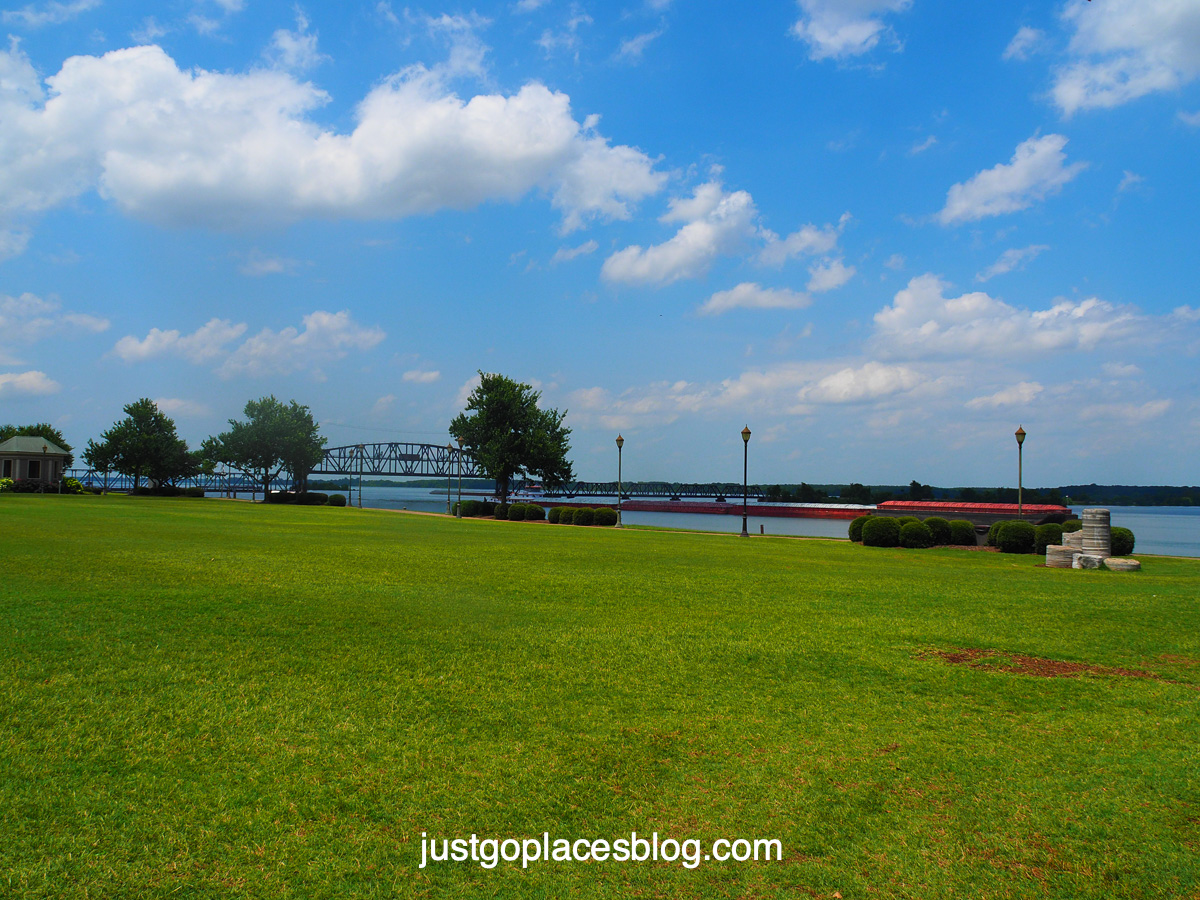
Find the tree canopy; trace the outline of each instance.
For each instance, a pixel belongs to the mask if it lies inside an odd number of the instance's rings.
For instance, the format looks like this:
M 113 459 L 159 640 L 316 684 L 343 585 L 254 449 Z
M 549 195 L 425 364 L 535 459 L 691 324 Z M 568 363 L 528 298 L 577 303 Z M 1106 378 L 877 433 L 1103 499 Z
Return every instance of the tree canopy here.
M 206 441 L 203 450 L 209 458 L 243 472 L 263 485 L 264 493 L 269 493 L 271 482 L 285 471 L 289 473 L 295 487 L 306 491 L 308 474 L 323 458 L 326 439 L 322 437 L 308 407 L 297 404 L 294 400 L 287 404 L 280 402 L 273 395 L 248 402 L 244 408 L 245 422 L 230 420 L 230 430 Z
M 488 374 L 480 371 L 480 383 L 469 397 L 465 411 L 457 416 L 450 425 L 450 432 L 476 460 L 486 475 L 496 481 L 498 498 L 507 503 L 511 480 L 519 474 L 539 478 L 549 491 L 573 479 L 572 465 L 568 459 L 570 429 L 562 426 L 566 411 L 539 408 L 540 393 L 527 384 L 517 382 L 499 374 Z
M 64 468 L 70 468 L 74 461 L 72 446 L 65 441 L 61 431 L 48 423 L 39 423 L 34 425 L 18 426 L 7 424 L 0 427 L 0 443 L 14 437 L 22 436 L 27 437 L 42 437 L 51 441 L 69 453 L 64 462 Z
M 101 443 L 89 440 L 82 457 L 86 464 L 97 471 L 114 471 L 133 477 L 135 490 L 143 478 L 149 479 L 159 486 L 193 475 L 199 470 L 200 460 L 197 454 L 189 452 L 186 442 L 177 436 L 175 423 L 147 397 L 123 407 L 127 416 L 101 435 Z

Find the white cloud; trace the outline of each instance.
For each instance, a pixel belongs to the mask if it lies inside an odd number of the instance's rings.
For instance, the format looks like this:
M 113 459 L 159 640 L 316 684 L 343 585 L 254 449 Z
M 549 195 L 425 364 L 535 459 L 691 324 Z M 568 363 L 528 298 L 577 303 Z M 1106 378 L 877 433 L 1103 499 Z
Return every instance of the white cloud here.
M 827 59 L 843 59 L 864 54 L 876 47 L 881 39 L 889 38 L 897 48 L 901 45 L 881 18 L 886 14 L 904 11 L 911 5 L 911 0 L 798 0 L 802 15 L 791 29 L 793 35 L 806 43 L 809 48 L 809 58 L 816 61 Z
M 1188 305 L 1182 305 L 1173 310 L 1173 316 L 1184 321 L 1193 322 L 1200 321 L 1200 308 L 1193 308 Z
M 884 263 L 885 267 L 894 271 L 898 271 L 906 266 L 906 259 L 902 254 L 894 253 Z
M 266 328 L 241 344 L 216 371 L 225 378 L 238 375 L 261 376 L 272 374 L 289 374 L 302 369 L 319 367 L 323 363 L 341 359 L 353 351 L 366 351 L 378 345 L 386 336 L 379 327 L 365 328 L 356 324 L 346 310 L 336 313 L 316 311 L 302 318 L 303 331 L 289 327 L 276 332 Z
M 481 384 L 481 376 L 477 373 L 466 380 L 459 390 L 456 396 L 455 404 L 458 409 L 465 408 L 471 395 Z
M 411 370 L 405 372 L 402 377 L 403 381 L 409 383 L 426 384 L 430 384 L 439 380 L 442 374 L 438 371 Z
M 1013 60 L 1024 61 L 1044 47 L 1046 43 L 1046 35 L 1041 30 L 1027 26 L 1022 26 L 1007 46 L 1002 56 L 1003 60 Z
M 47 25 L 63 23 L 101 5 L 102 0 L 73 0 L 73 2 L 57 2 L 51 0 L 51 2 L 30 4 L 19 10 L 7 10 L 3 12 L 2 19 L 5 24 L 16 24 L 31 28 L 37 28 Z
M 662 29 L 642 34 L 622 40 L 616 55 L 617 59 L 624 62 L 636 62 L 640 61 L 648 45 L 663 34 Z
M 25 229 L 7 230 L 0 229 L 0 262 L 21 255 L 27 248 L 31 233 Z
M 1135 187 L 1145 181 L 1145 177 L 1128 170 L 1125 170 L 1121 181 L 1118 186 L 1117 193 L 1122 193 Z
M 214 359 L 226 353 L 226 345 L 238 339 L 246 330 L 247 326 L 243 323 L 235 324 L 227 320 L 213 318 L 190 335 L 183 335 L 177 330 L 161 330 L 153 327 L 144 339 L 139 340 L 132 336 L 124 336 L 114 346 L 112 353 L 129 364 L 165 355 L 180 356 L 193 363 L 200 364 Z
M 873 361 L 856 368 L 847 367 L 821 379 L 813 385 L 802 389 L 797 396 L 801 402 L 829 404 L 858 403 L 876 400 L 911 391 L 924 383 L 926 378 L 913 369 L 903 366 L 889 366 Z
M 1176 90 L 1200 76 L 1200 5 L 1193 0 L 1107 0 L 1101 3 L 1074 2 L 1066 4 L 1061 18 L 1074 31 L 1069 48 L 1073 60 L 1057 70 L 1051 96 L 1066 116 L 1085 109 L 1116 107 L 1154 92 Z
M 537 43 L 547 55 L 551 55 L 560 50 L 575 53 L 578 49 L 580 42 L 578 32 L 580 27 L 593 24 L 593 19 L 588 15 L 573 6 L 572 14 L 563 27 L 557 31 L 546 29 Z
M 759 284 L 746 282 L 738 285 L 730 290 L 714 293 L 697 311 L 702 315 L 717 315 L 735 309 L 799 309 L 811 305 L 811 296 L 785 289 L 773 289 L 763 288 Z
M 239 273 L 252 277 L 258 277 L 275 274 L 293 274 L 299 265 L 297 260 L 287 258 L 267 256 L 255 248 L 245 258 L 239 268 Z
M 1134 403 L 1114 403 L 1094 404 L 1083 407 L 1080 411 L 1080 418 L 1086 421 L 1095 420 L 1109 420 L 1132 425 L 1148 422 L 1161 417 L 1171 408 L 1173 402 L 1167 398 L 1138 404 Z
M 178 398 L 161 398 L 154 401 L 158 408 L 163 412 L 172 416 L 179 416 L 187 418 L 201 418 L 210 416 L 212 412 L 211 408 L 205 404 L 193 400 Z
M 256 70 L 243 74 L 183 71 L 157 46 L 117 50 L 100 57 L 74 56 L 50 79 L 51 97 L 44 101 L 35 71 L 16 46 L 0 54 L 0 71 L 16 88 L 0 93 L 0 218 L 51 208 L 94 188 L 130 215 L 174 225 L 235 226 L 322 217 L 395 218 L 444 209 L 467 209 L 489 201 L 516 201 L 537 189 L 546 192 L 570 228 L 594 217 L 628 219 L 632 205 L 661 189 L 665 176 L 653 170 L 654 162 L 633 147 L 613 146 L 595 131 L 594 117 L 582 125 L 572 117 L 568 96 L 531 82 L 512 95 L 486 94 L 462 100 L 444 85 L 445 73 L 413 66 L 373 88 L 357 107 L 354 131 L 341 134 L 318 127 L 308 115 L 330 99 L 322 91 L 279 70 Z
M 1066 165 L 1064 149 L 1068 139 L 1063 136 L 1052 134 L 1041 137 L 1035 136 L 1018 145 L 1010 163 L 998 165 L 978 173 L 966 182 L 953 185 L 948 192 L 946 205 L 937 216 L 944 226 L 1023 210 L 1059 190 L 1078 175 L 1088 165 L 1082 162 Z
M 774 232 L 763 228 L 762 235 L 766 243 L 757 258 L 762 264 L 780 266 L 793 257 L 805 255 L 818 255 L 830 253 L 836 248 L 839 235 L 852 218 L 849 212 L 845 212 L 840 218 L 837 224 L 827 224 L 821 228 L 808 223 L 781 240 Z
M 330 58 L 317 50 L 317 34 L 309 32 L 309 21 L 303 13 L 297 10 L 296 30 L 279 29 L 274 32 L 271 42 L 264 55 L 272 64 L 283 70 L 300 73 L 308 71 Z
M 393 394 L 388 394 L 378 398 L 372 408 L 372 414 L 376 416 L 384 415 L 390 411 L 398 400 L 397 396 Z
M 979 291 L 956 297 L 945 296 L 948 285 L 932 273 L 916 277 L 894 297 L 893 303 L 874 315 L 876 348 L 894 355 L 924 356 L 931 354 L 965 357 L 985 355 L 1004 356 L 1039 354 L 1060 350 L 1091 350 L 1100 344 L 1137 336 L 1146 332 L 1146 323 L 1131 311 L 1092 297 L 1077 303 L 1063 300 L 1045 310 L 1018 309 Z
M 1043 252 L 1049 249 L 1049 245 L 1033 245 L 1023 248 L 1014 248 L 1004 251 L 998 260 L 986 269 L 976 275 L 976 281 L 985 282 L 996 276 L 1016 270 L 1023 269 L 1026 264 L 1034 259 Z
M 908 154 L 912 156 L 918 155 L 935 146 L 938 142 L 936 136 L 930 135 L 924 140 L 915 144 L 909 149 Z
M 559 248 L 551 259 L 551 265 L 556 265 L 560 263 L 570 261 L 582 256 L 589 255 L 595 252 L 599 247 L 598 243 L 594 240 L 589 240 L 583 244 L 572 248 Z
M 1012 406 L 1026 406 L 1045 390 L 1039 382 L 1022 382 L 1016 385 L 1003 389 L 991 395 L 974 398 L 966 403 L 967 407 L 972 409 L 997 408 Z
M 1190 112 L 1179 111 L 1177 115 L 1180 121 L 1189 127 L 1200 128 L 1200 109 L 1199 111 L 1188 113 Z
M 527 13 L 535 11 L 548 3 L 550 0 L 519 0 L 514 7 L 514 11 L 518 13 Z
M 611 282 L 668 284 L 680 279 L 700 277 L 717 257 L 735 252 L 754 235 L 757 212 L 752 197 L 745 191 L 727 192 L 719 182 L 712 181 L 697 187 L 690 198 L 677 198 L 670 201 L 670 210 L 659 220 L 665 223 L 685 222 L 676 235 L 666 242 L 646 248 L 630 246 L 612 255 L 603 263 L 602 276 Z
M 62 388 L 59 384 L 40 371 L 27 371 L 22 373 L 0 373 L 0 397 L 34 396 L 47 395 L 59 392 Z
M 31 293 L 25 293 L 17 297 L 0 294 L 0 341 L 30 343 L 46 338 L 82 333 L 100 333 L 111 325 L 107 319 L 79 313 L 63 313 L 59 301 L 43 299 Z
M 807 287 L 808 292 L 821 293 L 836 289 L 846 284 L 856 273 L 854 266 L 846 267 L 841 258 L 823 260 L 809 267 L 810 278 Z
M 1137 366 L 1132 364 L 1124 364 L 1111 362 L 1105 364 L 1102 368 L 1104 373 L 1113 379 L 1130 378 L 1143 374 L 1143 370 Z
M 155 17 L 151 16 L 145 19 L 140 27 L 132 32 L 130 36 L 137 44 L 149 44 L 170 33 L 170 29 L 160 24 Z

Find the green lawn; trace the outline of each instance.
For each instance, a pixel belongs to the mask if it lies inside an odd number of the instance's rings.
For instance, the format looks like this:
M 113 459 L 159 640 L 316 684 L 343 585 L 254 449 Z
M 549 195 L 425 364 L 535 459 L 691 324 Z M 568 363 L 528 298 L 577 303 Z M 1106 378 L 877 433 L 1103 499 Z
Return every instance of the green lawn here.
M 348 509 L 288 508 L 215 501 L 2 496 L 0 513 L 0 895 L 18 897 L 846 897 L 1200 897 L 1200 561 L 1145 557 L 1141 574 L 1040 569 L 1037 558 L 957 551 L 873 550 L 838 542 L 488 522 Z M 422 831 L 433 837 L 527 838 L 550 837 L 615 839 L 634 831 L 679 839 L 779 838 L 783 862 L 577 863 L 420 865 Z M 1016 654 L 1154 674 L 1035 678 L 1003 670 Z M 933 650 L 996 650 L 979 668 L 947 662 Z

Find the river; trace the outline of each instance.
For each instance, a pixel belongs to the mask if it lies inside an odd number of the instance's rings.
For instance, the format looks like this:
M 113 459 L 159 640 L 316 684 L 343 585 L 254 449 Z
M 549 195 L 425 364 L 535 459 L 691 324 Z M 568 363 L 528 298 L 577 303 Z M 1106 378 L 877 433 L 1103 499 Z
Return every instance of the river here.
M 1135 553 L 1200 557 L 1200 507 L 1109 507 L 1113 526 L 1127 527 L 1134 532 L 1136 542 Z M 741 533 L 741 516 L 684 513 L 622 512 L 622 522 L 632 525 L 643 525 L 712 532 Z M 446 496 L 425 488 L 365 486 L 361 505 L 369 508 L 414 510 L 446 513 Z M 747 528 L 750 533 L 843 538 L 847 536 L 848 520 L 764 517 L 752 515 L 755 506 L 750 504 Z M 358 505 L 358 490 L 356 485 L 351 502 Z M 539 503 L 548 509 L 554 501 Z M 1077 515 L 1083 506 L 1074 506 Z

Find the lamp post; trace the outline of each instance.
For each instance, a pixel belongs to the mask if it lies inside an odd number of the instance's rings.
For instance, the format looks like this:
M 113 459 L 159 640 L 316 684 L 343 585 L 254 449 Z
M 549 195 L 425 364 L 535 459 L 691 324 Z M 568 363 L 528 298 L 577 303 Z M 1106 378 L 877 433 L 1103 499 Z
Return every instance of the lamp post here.
M 1023 427 L 1019 426 L 1015 434 L 1016 441 L 1018 445 L 1018 519 L 1022 518 L 1023 512 L 1023 444 L 1026 434 Z
M 748 442 L 752 433 L 746 425 L 741 433 L 744 444 L 744 466 L 743 489 L 743 512 L 741 537 L 748 537 L 747 522 L 748 473 Z
M 47 457 L 48 447 L 44 443 L 42 448 L 43 456 L 41 475 L 41 491 L 43 494 L 48 474 L 47 463 Z
M 615 528 L 622 528 L 621 513 L 622 489 L 622 452 L 624 440 L 619 433 L 615 440 L 618 450 L 618 483 L 617 506 L 617 520 Z
M 462 519 L 461 499 L 462 493 L 462 457 L 463 445 L 461 439 L 456 439 L 458 444 L 457 465 L 457 473 L 458 477 L 457 486 L 457 501 L 455 514 L 457 518 Z
M 355 446 L 358 452 L 359 462 L 359 491 L 358 508 L 362 510 L 362 493 L 363 471 L 363 464 L 365 452 L 365 446 L 360 444 Z
M 451 514 L 451 488 L 452 472 L 449 463 L 453 457 L 454 449 L 452 442 L 448 442 L 447 447 L 448 454 L 447 461 L 447 515 Z

